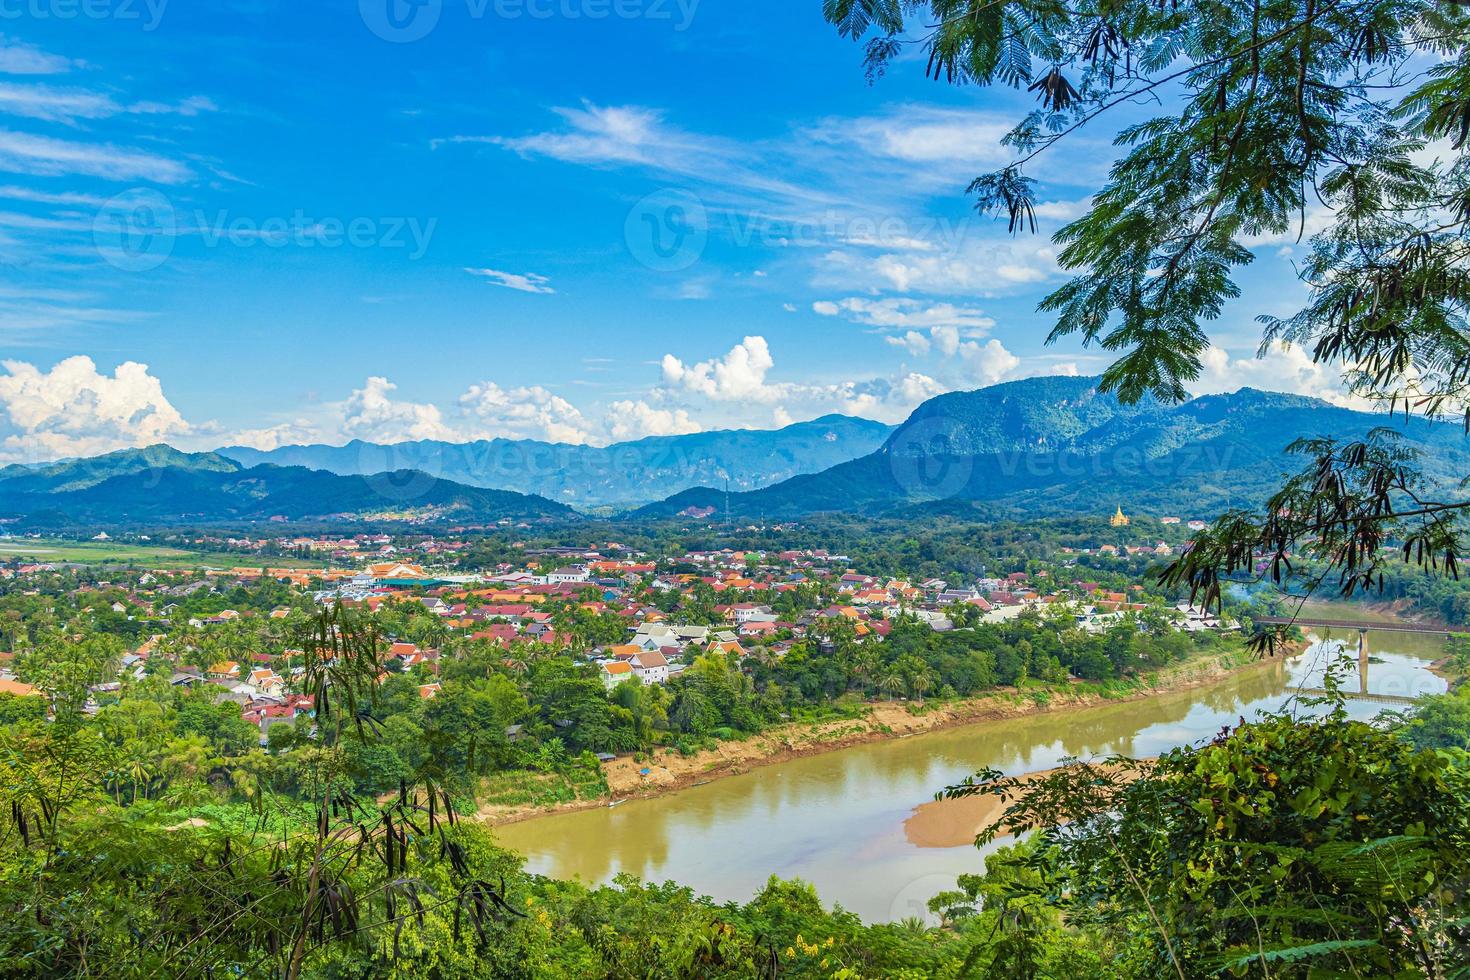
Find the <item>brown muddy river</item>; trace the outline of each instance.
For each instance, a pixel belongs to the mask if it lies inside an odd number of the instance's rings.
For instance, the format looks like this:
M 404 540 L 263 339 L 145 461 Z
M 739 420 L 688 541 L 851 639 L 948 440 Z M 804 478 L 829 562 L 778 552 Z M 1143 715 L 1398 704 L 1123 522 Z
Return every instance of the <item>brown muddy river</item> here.
M 524 854 L 531 872 L 600 884 L 623 872 L 653 881 L 674 880 L 719 900 L 747 900 L 773 875 L 813 883 L 826 904 L 839 903 L 871 922 L 926 915 L 926 900 L 953 885 L 957 874 L 982 871 L 983 854 L 972 846 L 922 847 L 909 841 L 904 822 L 940 789 L 987 765 L 1012 775 L 1051 768 L 1067 756 L 1088 759 L 1117 754 L 1148 758 L 1176 746 L 1211 738 L 1223 727 L 1262 710 L 1279 710 L 1300 686 L 1316 687 L 1333 645 L 1319 644 L 1298 658 L 1241 674 L 1207 687 L 1141 701 L 985 723 L 865 745 L 776 764 L 661 797 L 626 802 L 620 806 L 546 816 L 498 829 L 500 842 Z M 1442 641 L 1436 637 L 1370 632 L 1369 691 L 1407 696 L 1444 691 L 1446 685 L 1425 668 L 1442 654 Z M 1350 701 L 1352 715 L 1368 719 L 1386 708 L 1371 701 Z M 1354 670 L 1346 686 L 1355 691 L 1359 680 Z

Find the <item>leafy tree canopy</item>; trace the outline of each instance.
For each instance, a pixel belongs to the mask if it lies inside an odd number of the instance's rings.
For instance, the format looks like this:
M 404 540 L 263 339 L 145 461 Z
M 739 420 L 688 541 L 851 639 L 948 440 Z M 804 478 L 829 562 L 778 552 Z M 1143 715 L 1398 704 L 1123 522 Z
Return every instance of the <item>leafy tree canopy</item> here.
M 1249 245 L 1258 236 L 1315 230 L 1299 273 L 1309 292 L 1307 303 L 1289 317 L 1263 317 L 1262 353 L 1282 342 L 1303 346 L 1315 361 L 1340 368 L 1354 392 L 1393 408 L 1470 419 L 1470 337 L 1467 333 L 1470 105 L 1470 13 L 1463 4 L 1417 0 L 1210 0 L 1188 4 L 1140 0 L 824 0 L 824 14 L 843 36 L 865 41 L 869 77 L 877 78 L 911 46 L 923 49 L 927 76 L 951 83 L 1026 87 L 1039 103 L 1004 137 L 1015 159 L 969 185 L 979 211 L 1005 215 L 1012 232 L 1035 231 L 1035 193 L 1052 147 L 1127 106 L 1157 102 L 1165 110 L 1115 133 L 1120 154 L 1086 214 L 1059 230 L 1059 264 L 1074 275 L 1040 304 L 1058 317 L 1049 339 L 1075 337 L 1118 356 L 1101 383 L 1124 400 L 1183 400 L 1211 342 L 1207 328 L 1241 292 L 1235 275 L 1254 258 Z M 1250 555 L 1264 549 L 1273 578 L 1289 576 L 1288 557 L 1301 545 L 1342 573 L 1338 585 L 1348 594 L 1376 583 L 1382 545 L 1394 543 L 1411 562 L 1456 574 L 1465 531 L 1458 519 L 1470 502 L 1443 498 L 1419 481 L 1415 461 L 1383 438 L 1343 445 L 1329 441 L 1300 444 L 1312 463 L 1258 514 L 1229 514 L 1171 571 L 1205 598 L 1218 601 L 1220 577 L 1255 570 Z

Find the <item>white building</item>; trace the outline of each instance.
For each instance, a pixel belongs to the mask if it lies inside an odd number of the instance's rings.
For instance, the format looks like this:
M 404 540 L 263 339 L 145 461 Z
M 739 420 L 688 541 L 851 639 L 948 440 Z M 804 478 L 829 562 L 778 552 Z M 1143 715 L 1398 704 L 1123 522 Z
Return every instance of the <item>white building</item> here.
M 736 623 L 741 624 L 753 621 L 776 621 L 768 606 L 746 603 L 736 605 L 731 608 L 731 613 Z
M 547 583 L 552 585 L 585 583 L 589 581 L 590 575 L 586 566 L 569 566 L 554 570 L 546 576 Z
M 663 684 L 669 679 L 669 666 L 668 662 L 661 652 L 654 651 L 639 654 L 631 659 L 631 666 L 634 674 L 645 684 Z

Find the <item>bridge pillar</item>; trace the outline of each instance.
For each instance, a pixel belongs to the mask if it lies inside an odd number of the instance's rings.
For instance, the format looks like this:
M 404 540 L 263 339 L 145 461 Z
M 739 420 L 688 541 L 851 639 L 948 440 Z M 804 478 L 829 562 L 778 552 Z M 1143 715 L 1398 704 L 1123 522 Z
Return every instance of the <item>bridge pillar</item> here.
M 1367 629 L 1360 629 L 1358 650 L 1360 694 L 1368 694 L 1368 671 L 1369 665 L 1368 652 Z

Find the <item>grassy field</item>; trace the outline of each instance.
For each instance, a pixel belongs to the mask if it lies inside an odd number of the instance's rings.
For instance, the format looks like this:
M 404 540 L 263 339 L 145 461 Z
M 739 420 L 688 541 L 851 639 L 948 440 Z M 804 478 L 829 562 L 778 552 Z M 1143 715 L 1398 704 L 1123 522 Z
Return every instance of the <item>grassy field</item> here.
M 298 558 L 264 558 L 244 554 L 195 551 L 163 546 L 109 542 L 82 542 L 59 539 L 0 539 L 0 561 L 19 560 L 43 562 L 128 565 L 151 568 L 239 567 L 256 568 L 266 565 L 274 567 L 321 567 L 322 563 Z

